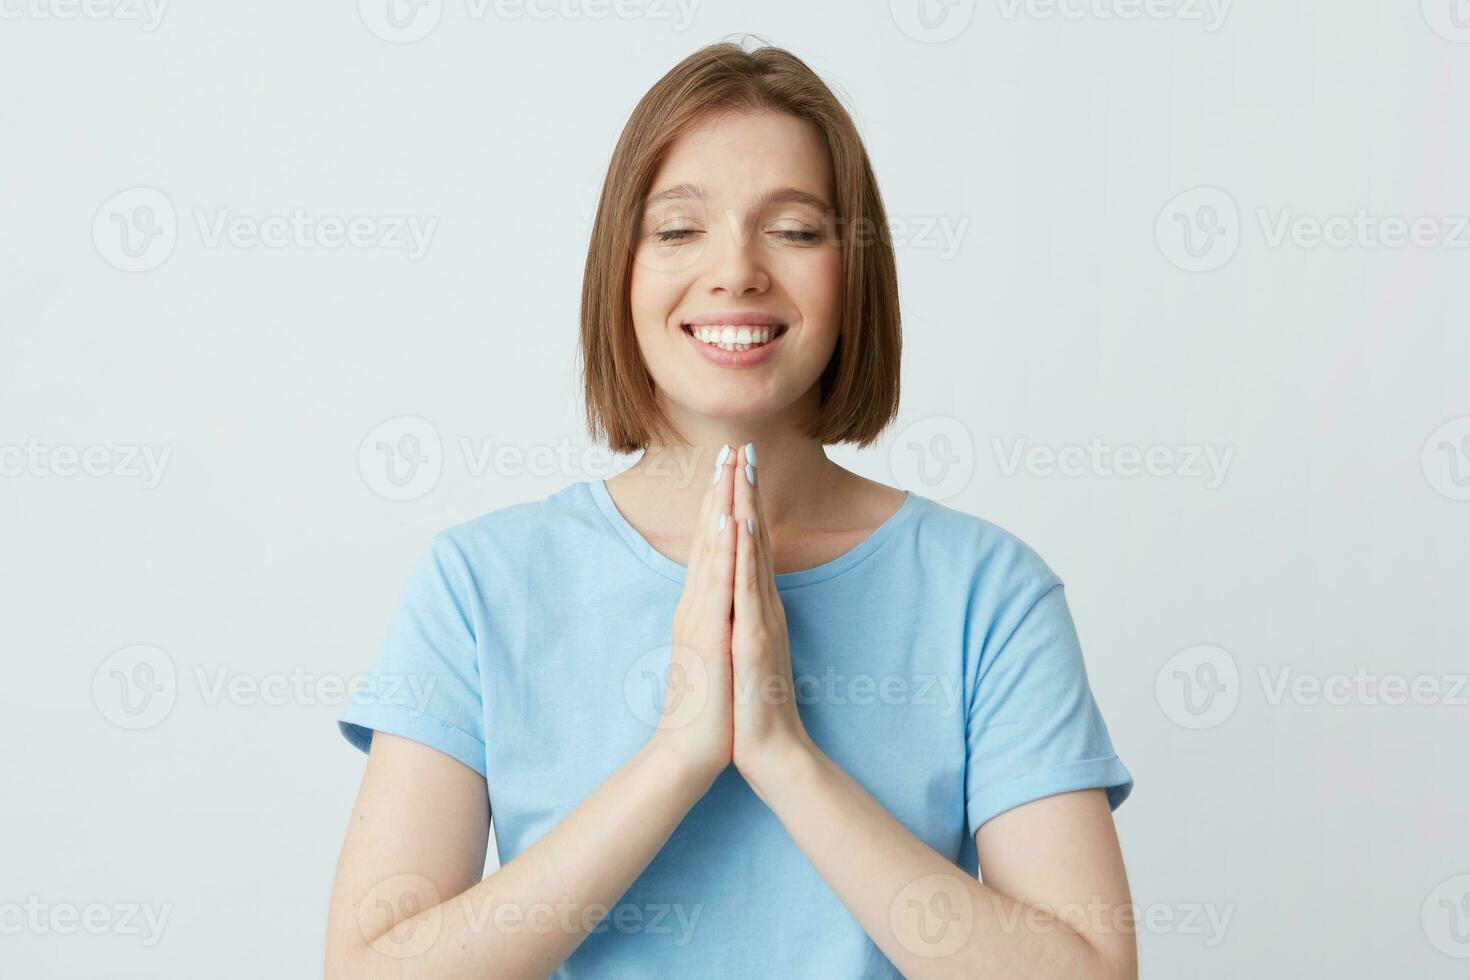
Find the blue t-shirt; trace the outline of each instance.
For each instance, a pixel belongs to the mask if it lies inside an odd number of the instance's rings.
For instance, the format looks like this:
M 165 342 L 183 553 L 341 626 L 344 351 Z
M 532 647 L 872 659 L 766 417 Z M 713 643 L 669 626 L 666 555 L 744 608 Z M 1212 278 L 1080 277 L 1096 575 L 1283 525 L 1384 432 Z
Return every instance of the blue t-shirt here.
M 1061 581 L 1028 546 L 995 525 L 912 492 L 897 511 L 852 550 L 820 566 L 775 576 L 786 614 L 799 711 L 813 741 L 920 839 L 973 875 L 977 867 L 973 834 L 989 818 L 1023 803 L 1062 792 L 1102 786 L 1115 809 L 1133 788 L 1093 698 Z M 371 696 L 355 698 L 341 714 L 340 729 L 364 751 L 376 729 L 434 746 L 486 777 L 497 852 L 506 863 L 542 837 L 648 740 L 658 719 L 674 614 L 686 568 L 655 550 L 620 514 L 601 479 L 576 483 L 539 501 L 507 506 L 437 534 L 411 572 L 372 670 Z M 555 975 L 564 978 L 649 976 L 890 978 L 900 976 L 732 766 L 684 818 L 662 850 Z

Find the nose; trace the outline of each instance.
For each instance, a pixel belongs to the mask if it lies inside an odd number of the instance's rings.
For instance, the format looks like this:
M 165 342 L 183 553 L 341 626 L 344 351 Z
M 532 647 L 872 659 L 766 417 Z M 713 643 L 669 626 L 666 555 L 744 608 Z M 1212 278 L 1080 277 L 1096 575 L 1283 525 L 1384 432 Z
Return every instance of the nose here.
M 769 278 L 759 246 L 735 213 L 727 210 L 724 215 L 719 234 L 711 234 L 712 242 L 706 256 L 708 267 L 706 275 L 711 293 L 724 293 L 736 298 L 765 292 L 769 287 Z

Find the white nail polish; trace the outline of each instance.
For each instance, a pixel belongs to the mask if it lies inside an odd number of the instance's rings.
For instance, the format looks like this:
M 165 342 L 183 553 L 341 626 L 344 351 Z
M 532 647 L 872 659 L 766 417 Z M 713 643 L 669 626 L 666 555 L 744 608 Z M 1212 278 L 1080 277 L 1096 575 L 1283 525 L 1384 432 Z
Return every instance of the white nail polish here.
M 727 522 L 727 515 L 721 514 L 719 518 L 718 529 L 719 532 L 723 532 Z
M 748 464 L 752 466 L 756 465 L 757 462 L 755 450 L 753 443 L 747 443 L 745 449 L 745 454 Z
M 747 526 L 749 533 L 752 538 L 755 536 L 755 523 L 753 517 L 747 517 Z
M 716 462 L 716 467 L 722 466 L 726 462 L 733 449 L 727 444 L 723 444 Z
M 745 468 L 745 473 L 748 483 L 753 486 L 756 484 L 755 471 L 753 464 L 747 464 Z
M 722 474 L 723 468 L 722 466 L 716 466 L 713 472 L 712 485 L 718 483 Z

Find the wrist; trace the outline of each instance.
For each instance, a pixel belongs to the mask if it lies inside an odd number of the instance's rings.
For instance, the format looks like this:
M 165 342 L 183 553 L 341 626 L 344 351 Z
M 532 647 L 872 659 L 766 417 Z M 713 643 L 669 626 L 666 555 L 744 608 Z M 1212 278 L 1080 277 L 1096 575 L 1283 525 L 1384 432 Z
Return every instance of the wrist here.
M 654 768 L 671 780 L 675 789 L 688 792 L 696 800 L 709 788 L 728 763 L 714 765 L 706 753 L 697 752 L 687 739 L 681 737 L 678 731 L 661 729 L 655 731 L 641 752 Z
M 737 767 L 758 797 L 770 807 L 782 789 L 799 785 L 825 757 L 803 729 L 770 739 L 748 758 L 737 759 Z

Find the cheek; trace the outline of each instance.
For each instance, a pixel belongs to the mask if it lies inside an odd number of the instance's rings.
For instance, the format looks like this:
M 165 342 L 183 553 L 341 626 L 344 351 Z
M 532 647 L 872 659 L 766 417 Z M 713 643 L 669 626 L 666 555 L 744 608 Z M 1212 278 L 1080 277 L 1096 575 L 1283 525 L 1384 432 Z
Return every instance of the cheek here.
M 636 333 L 640 338 L 649 337 L 661 332 L 674 304 L 675 294 L 655 276 L 640 272 L 635 268 L 630 281 L 629 294 L 629 304 Z
M 628 305 L 634 312 L 634 322 L 652 328 L 661 328 L 679 302 L 683 288 L 672 277 L 643 269 L 636 262 L 628 283 Z
M 650 294 L 651 290 L 646 276 L 640 274 L 635 264 L 629 280 L 629 299 L 630 307 L 635 316 L 635 323 L 639 318 L 639 314 L 650 306 L 651 300 Z
M 820 337 L 822 347 L 834 345 L 839 331 L 843 304 L 842 293 L 842 254 L 833 250 L 805 269 L 792 287 L 799 291 L 797 302 L 806 320 L 805 325 L 812 339 Z

